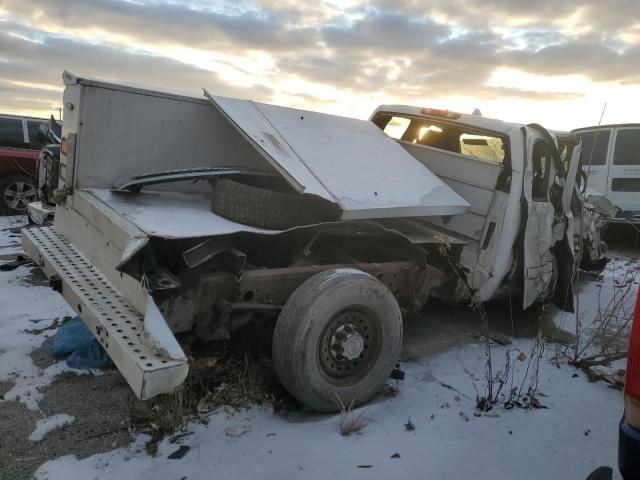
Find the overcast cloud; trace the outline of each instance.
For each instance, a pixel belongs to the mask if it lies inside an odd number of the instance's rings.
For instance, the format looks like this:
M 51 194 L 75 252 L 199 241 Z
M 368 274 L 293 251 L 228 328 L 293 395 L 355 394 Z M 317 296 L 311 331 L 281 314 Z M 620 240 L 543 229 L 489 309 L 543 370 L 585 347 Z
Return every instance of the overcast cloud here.
M 547 104 L 550 118 L 571 107 L 602 101 L 600 91 L 610 92 L 612 99 L 640 88 L 640 3 L 636 0 L 523 0 L 370 0 L 295 2 L 290 0 L 234 1 L 209 2 L 198 0 L 165 3 L 158 1 L 86 0 L 0 0 L 0 110 L 45 114 L 61 102 L 61 74 L 64 69 L 81 74 L 200 94 L 200 86 L 221 94 L 361 116 L 380 103 L 393 103 L 476 105 L 520 121 L 541 121 L 545 111 L 540 105 Z M 526 105 L 531 105 L 530 118 L 524 118 Z M 512 104 L 522 117 L 514 118 Z

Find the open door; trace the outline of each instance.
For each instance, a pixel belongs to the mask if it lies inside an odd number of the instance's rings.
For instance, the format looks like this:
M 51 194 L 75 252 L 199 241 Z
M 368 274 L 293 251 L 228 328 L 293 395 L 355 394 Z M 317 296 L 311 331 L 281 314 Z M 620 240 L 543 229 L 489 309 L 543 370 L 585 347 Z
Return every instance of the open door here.
M 555 211 L 550 196 L 550 191 L 554 178 L 552 154 L 555 147 L 549 136 L 535 128 L 528 126 L 523 128 L 526 143 L 523 182 L 523 211 L 525 222 L 523 240 L 523 308 L 527 308 L 537 300 L 546 297 L 554 279 L 554 257 L 551 252 L 551 248 L 555 242 L 553 232 Z
M 575 220 L 571 206 L 574 194 L 579 188 L 576 181 L 581 165 L 580 159 L 581 151 L 581 144 L 577 144 L 571 149 L 567 145 L 567 153 L 568 159 L 566 176 L 562 185 L 561 207 L 566 226 L 564 238 L 551 248 L 556 261 L 557 271 L 557 277 L 553 299 L 554 304 L 560 309 L 570 312 L 574 312 L 574 298 L 573 283 L 576 271 Z
M 205 90 L 205 94 L 213 104 L 247 140 L 287 181 L 297 192 L 318 196 L 340 206 L 342 220 L 455 215 L 465 213 L 471 205 L 372 122 L 242 100 L 213 96 Z

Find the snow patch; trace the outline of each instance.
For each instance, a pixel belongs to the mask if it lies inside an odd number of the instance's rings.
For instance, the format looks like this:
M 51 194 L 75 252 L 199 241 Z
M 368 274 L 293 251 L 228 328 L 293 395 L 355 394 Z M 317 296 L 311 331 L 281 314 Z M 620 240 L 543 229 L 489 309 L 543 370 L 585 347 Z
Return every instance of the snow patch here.
M 79 460 L 71 455 L 44 463 L 35 474 L 36 479 L 94 478 L 98 480 L 129 478 L 168 480 L 186 477 L 190 480 L 210 479 L 212 471 L 218 479 L 250 478 L 255 479 L 298 478 L 312 479 L 345 478 L 379 479 L 400 478 L 584 478 L 599 465 L 616 465 L 617 427 L 622 411 L 622 394 L 601 383 L 590 383 L 584 374 L 565 364 L 558 367 L 551 361 L 552 351 L 541 361 L 539 377 L 540 400 L 546 408 L 526 410 L 497 408 L 476 417 L 474 379 L 483 378 L 486 358 L 483 345 L 471 345 L 420 362 L 402 365 L 406 380 L 392 383 L 399 391 L 394 398 L 381 397 L 358 409 L 370 421 L 360 434 L 344 437 L 339 434 L 339 415 L 315 415 L 295 413 L 282 417 L 265 408 L 255 407 L 246 411 L 232 412 L 222 409 L 209 416 L 207 425 L 191 422 L 186 430 L 194 433 L 172 442 L 166 437 L 159 445 L 156 457 L 149 456 L 144 449 L 145 436 L 140 436 L 129 447 Z M 525 352 L 531 351 L 531 340 L 517 340 L 512 347 Z M 183 445 L 190 448 L 181 460 L 167 458 Z M 522 379 L 528 361 L 517 361 L 515 379 Z M 495 360 L 504 358 L 505 347 L 495 346 L 493 352 Z M 409 419 L 416 429 L 408 432 L 405 426 Z
M 37 421 L 37 424 L 35 429 L 28 438 L 30 441 L 37 442 L 43 440 L 46 435 L 52 431 L 63 426 L 73 423 L 75 421 L 75 417 L 67 414 L 59 414 L 47 417 L 46 417 Z
M 7 381 L 13 384 L 12 389 L 3 396 L 5 400 L 21 401 L 30 409 L 38 409 L 38 402 L 42 397 L 41 388 L 50 383 L 54 377 L 63 372 L 72 370 L 62 361 L 43 370 L 34 364 L 30 355 L 33 350 L 41 346 L 45 339 L 54 334 L 56 330 L 45 330 L 40 333 L 30 333 L 26 331 L 44 327 L 51 324 L 55 319 L 74 314 L 61 296 L 48 287 L 32 285 L 28 280 L 34 267 L 24 265 L 12 271 L 0 271 L 0 381 Z M 11 217 L 0 217 L 0 246 L 9 244 L 16 241 L 7 228 L 17 226 Z

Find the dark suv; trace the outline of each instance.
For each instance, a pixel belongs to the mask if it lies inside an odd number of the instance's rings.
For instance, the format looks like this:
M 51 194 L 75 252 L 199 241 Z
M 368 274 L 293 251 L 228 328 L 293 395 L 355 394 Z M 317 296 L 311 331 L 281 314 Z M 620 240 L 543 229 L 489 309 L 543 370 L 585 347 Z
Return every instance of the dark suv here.
M 36 200 L 37 196 L 37 167 L 39 152 L 43 145 L 37 140 L 37 131 L 42 123 L 48 123 L 48 119 L 42 119 L 0 114 L 0 215 L 14 215 L 26 213 L 27 204 Z

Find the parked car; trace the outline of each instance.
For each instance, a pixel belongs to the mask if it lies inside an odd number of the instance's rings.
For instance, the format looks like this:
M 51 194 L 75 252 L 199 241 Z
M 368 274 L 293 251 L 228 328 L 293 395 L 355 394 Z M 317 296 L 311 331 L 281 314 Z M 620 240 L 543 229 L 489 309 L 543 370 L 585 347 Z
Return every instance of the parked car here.
M 618 459 L 619 469 L 625 480 L 640 479 L 640 290 L 639 290 L 634 313 L 633 323 L 629 340 L 628 356 L 624 392 L 624 414 L 619 426 L 619 448 Z
M 44 119 L 6 115 L 0 115 L 0 214 L 7 214 L 16 215 L 26 213 L 28 203 L 37 200 L 37 167 L 39 152 L 43 145 L 37 138 L 37 132 L 40 125 L 48 121 Z
M 558 150 L 561 138 L 538 125 L 517 125 L 476 116 L 401 106 L 379 107 L 370 122 L 210 95 L 203 99 L 78 77 L 65 71 L 64 112 L 54 227 L 23 229 L 23 246 L 103 345 L 138 397 L 145 399 L 173 390 L 185 380 L 190 365 L 175 334 L 190 331 L 205 341 L 229 338 L 238 329 L 262 321 L 274 322 L 273 366 L 281 382 L 299 401 L 318 411 L 336 411 L 340 402 L 357 405 L 370 399 L 386 382 L 398 358 L 403 335 L 402 312 L 420 311 L 433 295 L 452 302 L 480 303 L 495 297 L 500 290 L 520 291 L 523 308 L 552 297 L 561 308 L 572 310 L 575 237 L 593 230 L 577 230 L 574 209 L 581 216 L 590 208 L 575 188 L 580 148 L 574 135 L 566 135 L 570 161 L 565 169 Z M 388 134 L 393 125 L 405 126 L 397 141 Z M 582 247 L 600 255 L 598 242 L 586 241 Z M 597 212 L 583 221 L 593 226 Z
M 640 224 L 640 124 L 617 124 L 579 128 L 573 132 L 582 140 L 582 161 L 584 172 L 588 176 L 587 187 L 606 196 L 620 210 L 608 221 L 618 223 L 633 223 Z
M 55 212 L 54 193 L 58 186 L 61 140 L 61 132 L 62 126 L 52 115 L 48 123 L 40 124 L 37 134 L 39 141 L 44 144 L 40 152 L 38 159 L 38 201 L 29 203 L 27 210 L 30 223 L 40 225 L 51 224 Z

